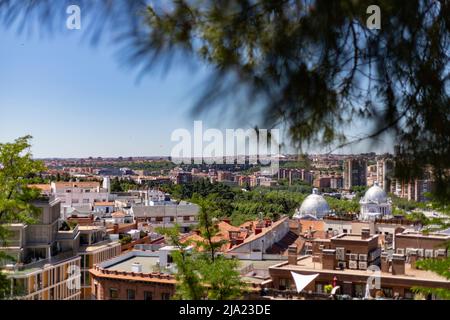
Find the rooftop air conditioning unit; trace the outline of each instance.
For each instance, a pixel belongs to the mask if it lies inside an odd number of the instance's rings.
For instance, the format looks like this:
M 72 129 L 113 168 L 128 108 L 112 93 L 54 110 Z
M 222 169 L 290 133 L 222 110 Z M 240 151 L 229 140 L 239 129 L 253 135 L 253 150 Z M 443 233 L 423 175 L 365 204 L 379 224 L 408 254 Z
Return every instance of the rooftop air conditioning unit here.
M 362 261 L 367 261 L 367 254 L 359 254 L 359 260 Z
M 343 269 L 347 268 L 346 267 L 346 262 L 341 261 L 339 262 L 338 263 L 338 268 Z
M 424 249 L 420 248 L 422 249 L 417 249 L 417 253 L 419 257 L 423 257 L 424 255 Z
M 360 261 L 359 264 L 359 269 L 362 270 L 367 270 L 367 262 L 363 261 Z
M 345 248 L 336 248 L 336 258 L 337 260 L 341 260 L 341 261 L 345 260 Z
M 349 268 L 352 269 L 358 269 L 358 262 L 356 261 L 349 261 Z
M 354 261 L 358 260 L 358 254 L 350 254 L 350 260 Z
M 426 249 L 425 252 L 425 258 L 433 258 L 433 250 L 431 249 Z
M 404 255 L 404 248 L 397 248 L 396 253 L 399 254 Z
M 437 249 L 439 250 L 435 250 L 435 257 L 445 257 L 446 255 L 446 250 L 444 249 Z

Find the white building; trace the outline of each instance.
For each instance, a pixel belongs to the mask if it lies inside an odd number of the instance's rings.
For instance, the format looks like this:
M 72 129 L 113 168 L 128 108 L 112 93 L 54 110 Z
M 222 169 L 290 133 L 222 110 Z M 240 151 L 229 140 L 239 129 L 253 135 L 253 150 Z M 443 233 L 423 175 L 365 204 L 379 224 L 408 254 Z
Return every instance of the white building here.
M 314 188 L 311 195 L 307 196 L 303 202 L 300 208 L 294 214 L 293 218 L 298 219 L 302 218 L 321 219 L 326 216 L 330 213 L 330 209 L 328 204 L 324 197 L 320 195 L 318 189 Z
M 391 216 L 392 209 L 392 205 L 391 201 L 387 196 L 386 192 L 375 182 L 373 186 L 367 190 L 364 196 L 360 201 L 361 208 L 360 219 L 364 221 L 373 220 L 377 218 L 386 217 Z
M 72 207 L 75 208 L 79 206 L 93 206 L 95 202 L 106 202 L 110 200 L 110 194 L 108 189 L 101 187 L 99 182 L 91 181 L 86 182 L 51 182 L 51 194 L 61 201 L 61 211 L 65 214 L 68 208 Z M 105 187 L 109 184 L 105 183 Z

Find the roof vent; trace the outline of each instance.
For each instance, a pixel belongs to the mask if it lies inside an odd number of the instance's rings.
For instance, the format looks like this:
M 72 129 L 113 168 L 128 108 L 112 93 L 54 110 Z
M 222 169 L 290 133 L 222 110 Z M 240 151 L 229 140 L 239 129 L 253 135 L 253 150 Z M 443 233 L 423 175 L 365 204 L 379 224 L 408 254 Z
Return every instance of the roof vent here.
M 134 262 L 131 267 L 132 272 L 139 273 L 143 272 L 142 271 L 142 265 L 138 262 Z

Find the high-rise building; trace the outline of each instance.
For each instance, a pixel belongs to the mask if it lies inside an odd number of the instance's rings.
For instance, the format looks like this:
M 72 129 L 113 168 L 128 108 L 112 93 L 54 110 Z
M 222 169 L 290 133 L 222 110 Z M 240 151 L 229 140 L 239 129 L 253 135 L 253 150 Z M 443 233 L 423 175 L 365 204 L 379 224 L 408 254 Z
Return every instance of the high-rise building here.
M 344 174 L 343 178 L 344 184 L 344 189 L 350 189 L 354 186 L 367 186 L 367 163 L 365 159 L 359 158 L 350 158 L 344 161 Z
M 389 192 L 390 190 L 394 167 L 394 162 L 392 159 L 388 158 L 378 158 L 377 160 L 376 167 L 376 171 L 377 181 L 379 185 L 385 192 Z

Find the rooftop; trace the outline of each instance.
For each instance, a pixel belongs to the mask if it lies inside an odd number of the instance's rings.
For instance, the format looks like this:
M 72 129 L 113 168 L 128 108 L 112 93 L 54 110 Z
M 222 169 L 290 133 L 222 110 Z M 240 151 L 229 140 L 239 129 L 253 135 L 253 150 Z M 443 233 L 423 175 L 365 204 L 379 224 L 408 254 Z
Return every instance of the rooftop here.
M 405 237 L 416 238 L 420 237 L 421 238 L 425 238 L 441 240 L 450 240 L 450 235 L 445 233 L 435 233 L 425 234 L 420 232 L 416 232 L 408 231 L 409 232 L 405 232 L 396 234 L 396 237 L 400 236 L 401 237 Z
M 352 275 L 366 277 L 373 276 L 373 271 L 369 270 L 360 270 L 348 269 L 340 270 L 338 269 L 334 270 L 322 269 L 322 263 L 318 262 L 313 262 L 313 257 L 309 255 L 298 259 L 297 265 L 291 265 L 286 262 L 281 263 L 270 268 L 285 269 L 283 270 L 317 273 L 327 273 L 338 276 L 341 275 Z M 446 282 L 450 285 L 450 281 L 443 277 L 429 271 L 414 269 L 412 269 L 410 264 L 405 264 L 405 275 L 392 275 L 391 273 L 381 272 L 381 278 L 402 279 L 416 281 L 424 284 L 431 281 L 438 282 Z
M 139 256 L 135 256 L 133 257 L 132 257 L 112 265 L 106 268 L 105 269 L 113 271 L 117 271 L 132 272 L 132 264 L 134 263 L 138 263 L 142 265 L 142 272 L 145 273 L 150 273 L 154 271 L 154 267 L 156 266 L 159 259 L 158 257 Z

